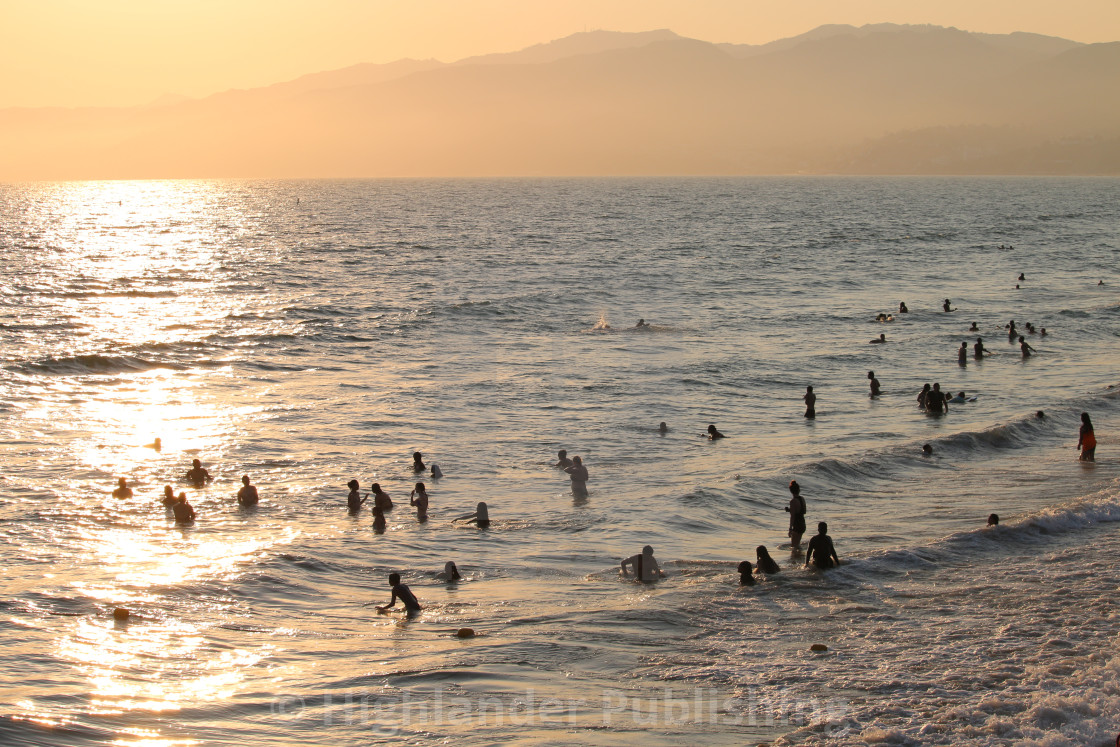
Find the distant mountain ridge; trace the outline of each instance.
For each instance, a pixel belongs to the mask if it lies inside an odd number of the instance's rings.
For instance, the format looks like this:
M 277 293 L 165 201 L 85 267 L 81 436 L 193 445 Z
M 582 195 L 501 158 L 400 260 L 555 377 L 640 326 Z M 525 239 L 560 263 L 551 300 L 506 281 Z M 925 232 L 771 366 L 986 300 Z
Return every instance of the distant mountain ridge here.
M 1033 34 L 978 34 L 951 28 L 881 24 L 861 27 L 832 25 L 764 45 L 716 44 L 682 37 L 666 29 L 637 33 L 590 31 L 518 51 L 443 63 L 432 60 L 357 65 L 255 89 L 228 91 L 201 99 L 122 109 L 0 109 L 0 180 L 85 178 L 212 177 L 510 176 L 817 173 L 1120 173 L 1120 42 L 1090 45 Z

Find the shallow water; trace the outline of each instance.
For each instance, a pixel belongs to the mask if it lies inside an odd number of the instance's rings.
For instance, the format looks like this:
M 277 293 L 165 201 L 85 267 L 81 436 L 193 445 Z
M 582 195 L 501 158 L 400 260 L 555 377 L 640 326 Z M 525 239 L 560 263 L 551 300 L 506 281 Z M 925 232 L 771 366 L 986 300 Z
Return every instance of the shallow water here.
M 679 744 L 1107 744 L 1115 737 L 1120 679 L 1112 651 L 1117 609 L 1110 559 L 1120 552 L 1115 458 L 1118 179 L 794 179 L 70 183 L 0 186 L 0 250 L 3 260 L 0 532 L 4 575 L 0 739 L 6 744 L 353 744 L 449 741 L 471 744 Z M 803 485 L 810 525 L 826 519 L 845 567 L 821 575 L 791 568 L 753 588 L 739 589 L 733 567 L 764 543 L 784 567 L 789 479 Z M 397 502 L 384 535 L 345 511 L 346 481 L 380 482 Z M 617 563 L 649 542 L 669 577 L 653 587 L 619 583 Z M 446 474 L 429 483 L 431 520 L 420 525 L 408 508 L 413 450 Z M 926 380 L 979 397 L 937 419 L 920 414 L 913 399 Z M 396 569 L 427 608 L 414 620 L 374 614 Z M 558 448 L 583 456 L 591 472 L 589 499 L 573 499 L 565 475 L 551 466 Z M 166 483 L 189 494 L 200 521 L 176 528 L 157 501 Z M 1079 412 L 1091 411 L 1101 445 L 1095 465 L 1075 461 Z M 1002 329 L 1010 318 L 1048 328 L 1025 361 Z M 958 367 L 956 349 L 975 320 L 994 356 Z M 261 488 L 261 506 L 239 510 L 232 498 L 244 473 Z M 217 479 L 198 491 L 178 479 L 197 457 Z M 491 507 L 488 531 L 453 521 L 482 499 Z M 456 560 L 466 579 L 450 586 L 434 578 L 446 560 Z M 817 391 L 817 418 L 802 417 L 805 385 Z M 119 475 L 134 485 L 133 499 L 109 496 Z M 885 393 L 870 400 L 865 373 L 873 368 Z M 710 422 L 728 436 L 720 442 L 702 438 Z M 135 613 L 128 624 L 111 619 L 118 605 Z M 905 300 L 911 313 L 876 323 Z M 991 511 L 1003 517 L 999 529 L 981 528 Z

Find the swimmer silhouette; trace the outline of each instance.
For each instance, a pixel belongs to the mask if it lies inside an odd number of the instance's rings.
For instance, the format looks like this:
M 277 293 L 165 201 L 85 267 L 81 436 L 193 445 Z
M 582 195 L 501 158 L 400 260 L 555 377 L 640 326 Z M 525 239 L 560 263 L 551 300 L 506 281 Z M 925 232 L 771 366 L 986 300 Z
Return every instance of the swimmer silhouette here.
M 715 424 L 710 424 L 707 429 L 707 432 L 709 440 L 715 440 L 720 439 L 725 437 L 724 434 L 720 433 L 716 428 Z
M 192 523 L 196 517 L 196 513 L 192 506 L 187 502 L 187 497 L 185 492 L 181 492 L 177 501 L 171 507 L 177 524 L 185 524 Z
M 414 489 L 410 495 L 410 505 L 417 508 L 417 519 L 422 522 L 427 520 L 427 514 L 429 499 L 424 482 L 417 482 Z
M 373 524 L 372 525 L 375 533 L 380 534 L 384 532 L 386 528 L 386 520 L 383 509 L 375 503 L 372 509 Z
M 1018 341 L 1020 345 L 1021 352 L 1024 359 L 1030 357 L 1031 352 L 1036 352 L 1034 348 L 1028 344 L 1023 336 L 1019 336 Z
M 421 452 L 413 452 L 413 463 L 412 468 L 414 472 L 420 472 L 425 471 L 426 467 L 422 460 L 422 456 Z
M 999 523 L 999 516 L 994 513 L 989 515 L 987 522 L 987 526 L 991 527 L 992 526 L 997 526 Z
M 653 548 L 649 544 L 643 547 L 641 553 L 622 560 L 620 565 L 622 577 L 628 577 L 627 566 L 629 565 L 634 569 L 636 580 L 646 583 L 655 581 L 663 577 L 664 575 L 653 555 Z
M 430 469 L 430 475 L 432 479 L 439 479 L 443 477 L 443 472 L 437 464 L 433 463 Z
M 822 570 L 838 566 L 840 563 L 831 539 L 827 533 L 827 522 L 818 522 L 818 534 L 810 539 L 807 553 L 805 566 L 807 567 L 811 564 Z
M 968 331 L 972 332 L 979 331 L 979 330 L 978 326 L 976 322 L 972 322 L 972 323 Z
M 437 574 L 436 578 L 441 581 L 452 582 L 460 580 L 461 576 L 454 561 L 449 561 L 445 563 L 444 570 Z
M 112 492 L 112 496 L 119 499 L 130 498 L 133 496 L 133 492 L 127 485 L 126 478 L 122 477 L 118 479 L 118 487 Z
M 589 478 L 588 470 L 583 464 L 580 456 L 576 456 L 572 458 L 572 464 L 564 470 L 570 475 L 571 487 L 573 495 L 578 498 L 583 498 L 588 496 L 586 484 Z
M 161 503 L 167 508 L 171 508 L 178 500 L 175 496 L 172 488 L 170 485 L 166 485 L 164 489 L 164 493 L 161 499 Z
M 661 434 L 667 433 L 669 429 L 666 423 L 663 420 L 659 425 L 658 429 Z
M 476 511 L 472 513 L 452 520 L 457 521 L 465 520 L 469 523 L 474 523 L 480 528 L 487 528 L 490 523 L 488 512 L 488 507 L 486 502 L 479 502 L 476 507 Z
M 238 491 L 237 496 L 238 504 L 244 506 L 254 506 L 258 504 L 259 498 L 258 492 L 256 487 L 250 484 L 250 478 L 247 474 L 242 477 L 243 487 Z
M 765 574 L 776 573 L 780 571 L 780 567 L 771 557 L 766 547 L 761 545 L 756 548 L 756 563 L 757 567 L 756 572 Z
M 393 504 L 390 496 L 381 487 L 378 482 L 371 485 L 371 490 L 374 501 L 374 508 L 383 511 L 387 511 L 392 510 Z
M 420 612 L 422 608 L 417 599 L 406 584 L 401 583 L 399 574 L 394 572 L 389 574 L 388 580 L 392 590 L 391 601 L 386 605 L 375 607 L 380 611 L 385 611 L 395 606 L 397 600 L 401 601 L 407 613 L 412 614 Z
M 203 468 L 199 459 L 192 460 L 192 469 L 188 470 L 186 474 L 186 479 L 196 487 L 202 487 L 205 483 L 209 482 L 213 479 L 207 470 Z
M 923 445 L 922 450 L 924 456 L 931 456 L 933 453 L 933 447 L 928 443 Z
M 885 334 L 880 334 L 878 338 L 870 340 L 869 344 L 886 344 Z
M 874 397 L 878 396 L 881 392 L 879 380 L 875 376 L 874 371 L 868 371 L 867 377 L 870 383 L 870 395 L 868 396 Z
M 961 366 L 967 366 L 967 362 L 968 348 L 967 342 L 962 342 L 958 350 L 958 364 Z
M 359 491 L 360 485 L 356 479 L 351 479 L 347 485 L 350 489 L 347 500 L 348 511 L 351 513 L 356 513 L 369 497 L 362 498 Z
M 908 313 L 908 309 L 905 303 L 904 302 L 900 302 L 899 307 L 899 313 Z
M 806 405 L 806 410 L 803 416 L 811 419 L 815 417 L 815 403 L 817 398 L 813 391 L 813 386 L 806 386 L 806 393 L 803 398 Z
M 558 460 L 554 466 L 558 468 L 565 469 L 572 465 L 572 460 L 567 457 L 567 451 L 562 449 L 557 452 Z
M 946 298 L 943 304 L 943 309 L 945 312 L 949 312 L 953 310 L 951 307 L 950 299 Z
M 790 515 L 790 524 L 788 532 L 792 547 L 795 552 L 800 550 L 801 540 L 806 528 L 805 516 L 807 511 L 805 500 L 801 495 L 800 485 L 793 479 L 788 486 L 791 494 L 790 504 L 785 509 Z
M 744 586 L 755 585 L 756 582 L 753 576 L 753 571 L 752 564 L 748 561 L 744 560 L 738 564 L 737 571 L 740 575 L 739 583 Z
M 1095 461 L 1095 450 L 1097 443 L 1095 436 L 1095 432 L 1088 412 L 1083 412 L 1080 417 L 1082 422 L 1079 431 L 1079 439 L 1077 448 L 1081 449 L 1081 453 L 1079 457 L 1079 461 Z
M 974 358 L 978 359 L 982 359 L 984 355 L 990 352 L 984 347 L 982 338 L 978 337 L 973 347 L 974 353 Z

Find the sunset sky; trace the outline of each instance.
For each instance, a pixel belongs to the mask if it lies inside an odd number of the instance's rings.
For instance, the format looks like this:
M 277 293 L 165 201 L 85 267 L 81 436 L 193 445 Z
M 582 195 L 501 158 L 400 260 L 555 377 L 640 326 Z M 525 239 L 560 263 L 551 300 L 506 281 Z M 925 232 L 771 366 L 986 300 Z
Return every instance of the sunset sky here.
M 926 23 L 992 33 L 1027 31 L 1085 42 L 1120 41 L 1120 3 L 1115 0 L 946 0 L 936 3 L 887 0 L 587 0 L 162 0 L 0 0 L 0 107 L 39 106 L 137 105 L 168 95 L 202 96 L 231 88 L 255 87 L 361 62 L 387 62 L 406 57 L 452 61 L 472 55 L 515 50 L 585 30 L 640 31 L 661 28 L 708 41 L 758 44 L 802 33 L 825 23 Z

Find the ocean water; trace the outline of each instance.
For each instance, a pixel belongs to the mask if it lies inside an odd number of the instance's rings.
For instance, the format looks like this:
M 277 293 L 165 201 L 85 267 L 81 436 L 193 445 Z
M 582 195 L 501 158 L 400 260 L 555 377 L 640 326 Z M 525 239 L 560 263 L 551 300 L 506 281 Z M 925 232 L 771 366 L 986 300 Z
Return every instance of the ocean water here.
M 0 742 L 6 745 L 731 744 L 1108 745 L 1120 730 L 1118 400 L 1120 179 L 773 179 L 114 182 L 0 185 L 0 450 L 0 654 Z M 786 547 L 788 483 L 802 484 L 810 527 L 825 519 L 844 565 L 827 573 L 807 572 Z M 348 479 L 381 483 L 397 503 L 383 534 L 345 509 Z M 617 564 L 650 543 L 668 577 L 650 586 L 620 581 Z M 936 419 L 916 409 L 917 390 L 930 381 L 977 398 Z M 426 608 L 417 618 L 377 614 L 397 570 Z M 753 587 L 739 588 L 735 566 L 765 544 L 784 569 Z M 591 495 L 578 499 L 554 463 L 559 448 L 585 459 Z M 188 493 L 199 520 L 177 528 L 158 500 L 166 484 Z M 1003 330 L 1010 319 L 1048 329 L 1025 360 Z M 1095 464 L 1076 460 L 1080 412 L 1091 412 L 1100 445 Z M 993 356 L 959 367 L 955 351 L 975 321 Z M 429 485 L 430 521 L 419 523 L 407 500 L 417 478 Z M 239 509 L 233 497 L 247 473 L 263 496 L 256 509 Z M 181 480 L 195 457 L 216 477 L 200 490 Z M 452 521 L 487 501 L 490 528 Z M 440 480 L 410 470 L 415 450 L 444 471 Z M 435 576 L 452 559 L 465 578 L 449 585 Z M 817 418 L 803 418 L 805 386 L 817 392 Z M 111 498 L 118 476 L 130 480 L 132 499 Z M 882 381 L 882 397 L 868 398 L 867 370 Z M 911 313 L 876 323 L 904 300 Z M 711 422 L 728 438 L 705 440 Z

